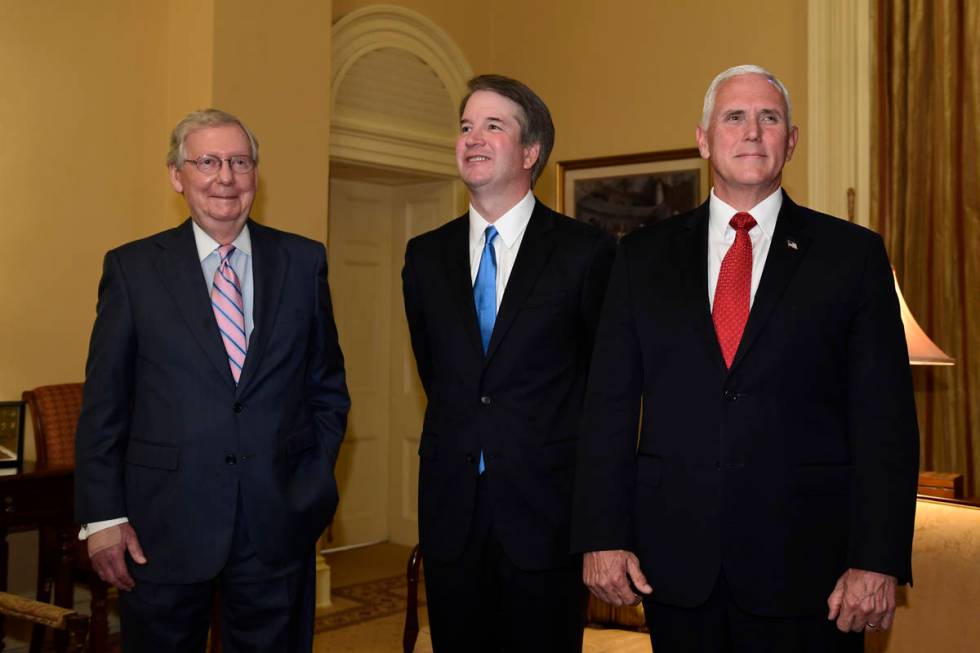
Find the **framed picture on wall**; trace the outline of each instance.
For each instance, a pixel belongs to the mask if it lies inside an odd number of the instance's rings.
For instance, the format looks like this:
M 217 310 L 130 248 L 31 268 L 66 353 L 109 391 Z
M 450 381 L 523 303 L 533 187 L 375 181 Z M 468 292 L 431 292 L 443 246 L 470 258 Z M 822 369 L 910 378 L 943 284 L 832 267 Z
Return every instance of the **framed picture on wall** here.
M 693 209 L 706 199 L 711 185 L 708 162 L 701 158 L 696 148 L 564 161 L 557 163 L 558 195 L 558 211 L 597 226 L 619 238 L 638 228 Z
M 23 448 L 25 409 L 25 403 L 21 401 L 0 402 L 0 475 L 19 473 L 21 469 L 23 457 Z

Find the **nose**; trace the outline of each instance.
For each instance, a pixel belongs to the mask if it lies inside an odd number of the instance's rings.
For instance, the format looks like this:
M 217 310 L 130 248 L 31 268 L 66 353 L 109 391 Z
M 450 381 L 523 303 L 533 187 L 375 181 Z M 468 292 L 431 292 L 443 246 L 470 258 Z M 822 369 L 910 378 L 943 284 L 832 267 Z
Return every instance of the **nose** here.
M 231 167 L 231 162 L 227 160 L 223 160 L 217 174 L 217 179 L 221 184 L 229 185 L 233 183 L 234 177 Z
M 466 134 L 464 142 L 468 146 L 481 145 L 484 141 L 484 135 L 481 129 L 474 127 Z
M 759 139 L 761 134 L 761 127 L 757 119 L 751 119 L 746 121 L 745 138 L 747 140 L 754 141 Z

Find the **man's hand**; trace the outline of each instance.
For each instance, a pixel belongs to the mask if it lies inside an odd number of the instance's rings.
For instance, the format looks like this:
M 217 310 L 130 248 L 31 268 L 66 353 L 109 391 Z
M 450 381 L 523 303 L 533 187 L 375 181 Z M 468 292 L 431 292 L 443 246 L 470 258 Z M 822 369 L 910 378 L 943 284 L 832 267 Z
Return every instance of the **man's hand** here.
M 137 564 L 145 564 L 146 560 L 134 530 L 129 523 L 123 523 L 94 533 L 87 538 L 88 553 L 93 567 L 101 579 L 120 590 L 130 590 L 136 585 L 126 566 L 125 555 L 127 551 Z
M 603 601 L 614 606 L 635 605 L 641 601 L 641 597 L 635 592 L 634 588 L 644 594 L 650 594 L 652 590 L 640 568 L 638 559 L 632 552 L 621 550 L 587 552 L 583 558 L 583 581 L 596 596 Z
M 828 620 L 836 620 L 838 629 L 843 632 L 860 632 L 865 630 L 888 629 L 892 623 L 896 606 L 895 596 L 897 581 L 896 577 L 875 572 L 850 568 L 839 579 L 827 602 L 829 607 Z

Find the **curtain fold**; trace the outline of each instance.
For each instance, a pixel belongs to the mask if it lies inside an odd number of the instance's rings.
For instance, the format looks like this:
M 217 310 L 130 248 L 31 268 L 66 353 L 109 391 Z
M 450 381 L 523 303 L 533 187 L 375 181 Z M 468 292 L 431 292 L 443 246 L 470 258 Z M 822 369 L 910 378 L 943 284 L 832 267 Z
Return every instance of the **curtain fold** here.
M 980 2 L 973 0 L 877 0 L 875 7 L 875 90 L 873 97 L 871 224 L 883 237 L 909 307 L 929 336 L 957 362 L 954 367 L 915 368 L 913 372 L 920 429 L 923 469 L 964 473 L 968 495 L 980 496 L 980 246 L 980 174 L 977 163 L 980 153 Z

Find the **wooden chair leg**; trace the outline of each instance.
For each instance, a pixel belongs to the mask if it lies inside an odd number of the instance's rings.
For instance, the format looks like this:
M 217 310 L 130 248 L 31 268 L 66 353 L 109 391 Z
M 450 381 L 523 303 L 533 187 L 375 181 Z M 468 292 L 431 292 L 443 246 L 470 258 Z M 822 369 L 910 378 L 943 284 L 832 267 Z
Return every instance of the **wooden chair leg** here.
M 108 637 L 109 633 L 108 618 L 108 593 L 109 585 L 99 579 L 93 570 L 89 585 L 91 596 L 90 609 L 91 613 L 90 628 L 90 653 L 105 653 L 108 649 Z
M 58 529 L 56 537 L 58 554 L 56 563 L 54 589 L 55 604 L 68 609 L 73 609 L 74 580 L 73 575 L 75 562 L 76 540 L 70 529 L 66 530 Z M 67 650 L 69 635 L 67 631 L 57 630 L 53 633 L 56 650 L 61 651 Z
M 50 604 L 55 572 L 50 563 L 58 558 L 57 535 L 55 530 L 47 526 L 41 526 L 38 530 L 38 572 L 36 598 L 39 602 Z M 41 653 L 46 632 L 44 625 L 36 624 L 32 628 L 32 632 L 29 653 Z
M 88 635 L 89 629 L 89 619 L 83 615 L 74 614 L 66 618 L 66 630 L 68 634 L 68 638 L 66 651 L 69 653 L 83 653 Z
M 403 653 L 413 653 L 419 632 L 418 611 L 418 591 L 419 573 L 422 559 L 420 546 L 416 544 L 410 555 L 407 566 L 407 589 L 406 620 L 403 635 Z

